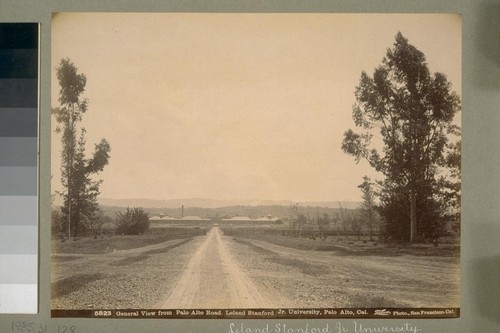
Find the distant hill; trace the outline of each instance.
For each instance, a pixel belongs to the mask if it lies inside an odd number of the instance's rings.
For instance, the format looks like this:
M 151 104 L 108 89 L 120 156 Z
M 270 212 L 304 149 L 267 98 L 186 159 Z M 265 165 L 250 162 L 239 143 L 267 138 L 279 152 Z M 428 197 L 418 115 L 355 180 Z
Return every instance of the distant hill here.
M 232 206 L 212 208 L 189 207 L 185 207 L 183 211 L 181 207 L 173 208 L 168 208 L 164 207 L 158 208 L 151 208 L 143 207 L 150 216 L 161 215 L 161 214 L 173 217 L 180 218 L 183 216 L 198 216 L 204 218 L 214 219 L 223 218 L 231 218 L 235 216 L 257 218 L 264 216 L 270 216 L 277 217 L 281 219 L 294 218 L 297 213 L 302 214 L 309 218 L 317 217 L 326 214 L 331 217 L 340 215 L 340 208 L 334 208 L 314 206 L 300 206 L 297 212 L 288 205 L 256 206 L 244 205 L 246 206 Z M 127 208 L 123 207 L 101 205 L 100 208 L 104 214 L 113 218 L 116 216 L 116 212 L 122 212 Z M 349 208 L 343 206 L 345 210 Z
M 140 198 L 138 199 L 121 199 L 99 198 L 99 204 L 103 206 L 124 207 L 160 208 L 166 208 L 168 209 L 179 208 L 183 206 L 186 208 L 216 208 L 240 206 L 289 206 L 297 203 L 303 207 L 317 207 L 354 209 L 359 207 L 359 202 L 346 201 L 318 202 L 296 202 L 288 200 L 261 200 L 257 199 L 237 200 L 224 200 L 197 198 L 160 200 Z
M 323 202 L 299 202 L 299 205 L 302 206 L 309 207 L 307 206 L 314 207 L 336 208 L 354 209 L 358 208 L 360 206 L 360 202 L 350 201 L 340 201 L 326 202 L 321 201 Z

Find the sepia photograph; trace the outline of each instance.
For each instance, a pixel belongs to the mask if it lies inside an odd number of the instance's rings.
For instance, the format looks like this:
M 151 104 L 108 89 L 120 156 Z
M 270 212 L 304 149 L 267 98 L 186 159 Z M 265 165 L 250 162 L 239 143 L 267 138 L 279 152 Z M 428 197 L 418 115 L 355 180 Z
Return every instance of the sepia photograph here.
M 51 311 L 52 317 L 144 318 L 460 318 L 462 16 L 456 14 L 212 13 L 138 13 L 60 12 L 52 15 L 51 56 Z

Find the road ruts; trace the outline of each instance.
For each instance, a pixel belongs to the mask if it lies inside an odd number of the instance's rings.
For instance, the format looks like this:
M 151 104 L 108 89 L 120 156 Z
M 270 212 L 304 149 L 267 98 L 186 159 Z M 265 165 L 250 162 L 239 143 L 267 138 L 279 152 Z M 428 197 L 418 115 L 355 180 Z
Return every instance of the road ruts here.
M 233 260 L 225 245 L 219 227 L 215 227 L 210 230 L 205 239 L 195 251 L 178 282 L 166 300 L 159 303 L 159 308 L 167 309 L 220 308 L 263 308 L 272 307 L 271 303 L 260 293 L 246 274 L 242 272 Z

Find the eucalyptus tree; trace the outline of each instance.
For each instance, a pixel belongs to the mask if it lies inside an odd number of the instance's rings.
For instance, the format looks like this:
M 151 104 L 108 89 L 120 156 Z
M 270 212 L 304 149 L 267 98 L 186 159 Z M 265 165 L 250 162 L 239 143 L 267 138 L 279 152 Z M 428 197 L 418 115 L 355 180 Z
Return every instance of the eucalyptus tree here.
M 445 149 L 450 137 L 458 132 L 453 120 L 460 107 L 460 97 L 451 89 L 451 84 L 444 73 L 431 74 L 424 53 L 411 44 L 402 34 L 398 33 L 392 48 L 388 49 L 382 63 L 374 71 L 372 77 L 363 71 L 358 85 L 355 90 L 356 101 L 352 110 L 353 121 L 362 133 L 357 133 L 350 129 L 345 132 L 341 150 L 354 157 L 358 163 L 362 158 L 386 177 L 381 183 L 380 200 L 380 211 L 387 224 L 387 230 L 392 238 L 413 242 L 420 238 L 435 238 L 439 236 L 443 215 L 438 180 L 441 175 Z M 374 144 L 375 137 L 381 138 L 381 143 Z
M 109 161 L 111 146 L 104 138 L 96 145 L 92 158 L 86 158 L 85 151 L 86 140 L 85 136 L 86 132 L 84 128 L 79 128 L 83 115 L 88 109 L 88 100 L 83 97 L 87 80 L 85 74 L 79 73 L 76 67 L 67 57 L 60 61 L 57 71 L 57 77 L 60 86 L 58 102 L 60 106 L 52 108 L 52 112 L 58 124 L 55 129 L 55 133 L 61 133 L 62 150 L 61 155 L 61 181 L 63 189 L 60 193 L 63 198 L 63 205 L 61 209 L 64 226 L 68 236 L 76 236 L 91 224 L 91 220 L 97 218 L 98 207 L 97 198 L 101 181 L 92 180 L 92 174 L 102 171 Z

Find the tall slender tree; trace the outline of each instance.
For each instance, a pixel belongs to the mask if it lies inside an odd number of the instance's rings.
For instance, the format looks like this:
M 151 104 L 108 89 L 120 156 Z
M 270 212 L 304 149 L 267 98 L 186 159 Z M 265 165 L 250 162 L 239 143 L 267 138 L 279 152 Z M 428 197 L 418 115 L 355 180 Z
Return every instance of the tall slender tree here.
M 55 131 L 62 134 L 61 169 L 61 181 L 64 189 L 60 192 L 63 198 L 62 217 L 68 236 L 76 236 L 88 226 L 91 219 L 95 219 L 98 207 L 97 198 L 101 181 L 92 180 L 91 175 L 103 170 L 108 163 L 111 149 L 109 144 L 104 138 L 96 145 L 93 156 L 89 160 L 85 156 L 85 128 L 78 129 L 78 125 L 82 120 L 82 115 L 88 110 L 88 100 L 82 97 L 86 84 L 86 78 L 69 59 L 65 58 L 61 60 L 57 70 L 57 77 L 60 85 L 59 98 L 59 107 L 52 108 L 52 112 L 58 124 Z
M 433 238 L 438 236 L 443 213 L 438 198 L 440 194 L 437 183 L 444 151 L 449 135 L 458 133 L 452 119 L 460 109 L 460 100 L 457 94 L 451 90 L 451 84 L 443 73 L 430 73 L 424 54 L 410 43 L 402 34 L 398 32 L 392 49 L 388 49 L 381 65 L 375 69 L 372 78 L 363 70 L 360 81 L 355 91 L 356 102 L 352 112 L 355 125 L 364 131 L 361 135 L 351 130 L 345 132 L 342 147 L 343 151 L 355 157 L 357 162 L 364 158 L 372 166 L 387 177 L 381 182 L 382 190 L 380 194 L 381 212 L 387 223 L 388 230 L 392 238 L 414 242 L 420 237 Z M 377 150 L 372 141 L 376 133 L 382 137 L 382 151 Z
M 373 184 L 368 176 L 363 176 L 363 182 L 357 187 L 361 189 L 363 202 L 361 204 L 361 211 L 365 221 L 368 222 L 369 234 L 369 238 L 371 242 L 373 239 L 373 231 L 376 220 L 376 214 L 375 193 L 373 189 Z

